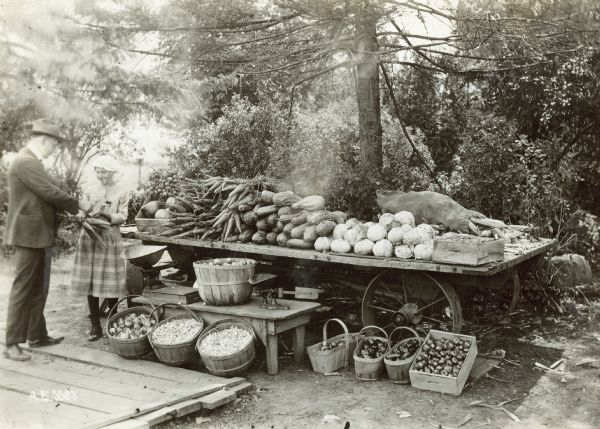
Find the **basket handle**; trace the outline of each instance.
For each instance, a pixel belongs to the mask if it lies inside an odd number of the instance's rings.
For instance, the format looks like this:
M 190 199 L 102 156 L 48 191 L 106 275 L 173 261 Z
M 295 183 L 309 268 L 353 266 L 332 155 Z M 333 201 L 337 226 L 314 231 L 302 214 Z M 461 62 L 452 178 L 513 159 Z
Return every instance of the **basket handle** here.
M 141 295 L 127 295 L 119 300 L 110 310 L 106 320 L 106 329 L 108 332 L 109 326 L 109 321 L 111 317 L 112 317 L 115 310 L 121 302 L 127 299 L 132 298 L 141 297 Z M 150 299 L 146 297 L 143 297 L 148 300 L 153 310 L 156 308 Z
M 363 327 L 359 332 L 359 334 L 363 334 L 365 336 L 363 332 L 364 331 L 367 329 L 372 328 L 376 329 L 384 334 L 385 337 L 389 344 L 389 337 L 386 332 L 386 331 L 379 327 L 374 325 L 370 325 Z
M 390 342 L 389 337 L 386 332 L 386 331 L 379 327 L 374 325 L 369 325 L 364 327 L 359 331 L 359 335 L 363 335 L 365 338 L 366 336 L 363 331 L 367 330 L 365 329 L 373 328 L 383 333 L 387 341 L 386 342 L 386 351 L 384 355 L 389 351 L 390 347 Z
M 336 322 L 341 325 L 344 331 L 345 351 L 345 357 L 344 361 L 345 365 L 344 367 L 348 367 L 348 355 L 347 351 L 349 350 L 350 346 L 350 337 L 348 328 L 342 320 L 335 318 L 333 318 L 326 321 L 323 326 L 323 346 L 327 341 L 327 327 L 330 322 Z
M 410 331 L 413 335 L 415 337 L 420 340 L 421 338 L 418 333 L 414 330 L 412 328 L 403 326 L 398 326 L 400 327 L 397 327 L 393 330 L 392 331 L 389 336 L 389 340 L 391 343 L 394 333 L 398 330 L 402 330 L 402 329 Z

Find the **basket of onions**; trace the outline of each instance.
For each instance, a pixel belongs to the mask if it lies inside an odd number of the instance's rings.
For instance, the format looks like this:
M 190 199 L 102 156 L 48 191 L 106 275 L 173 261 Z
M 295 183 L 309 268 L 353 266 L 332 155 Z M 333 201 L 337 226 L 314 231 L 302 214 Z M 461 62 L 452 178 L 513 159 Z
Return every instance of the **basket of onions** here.
M 155 322 L 150 317 L 151 311 L 156 308 L 151 304 L 151 308 L 142 306 L 138 307 L 131 307 L 118 313 L 114 314 L 120 302 L 129 298 L 137 297 L 140 295 L 131 295 L 123 298 L 111 309 L 107 318 L 106 327 L 107 335 L 113 351 L 122 357 L 132 359 L 141 357 L 152 351 L 148 338 L 148 334 Z

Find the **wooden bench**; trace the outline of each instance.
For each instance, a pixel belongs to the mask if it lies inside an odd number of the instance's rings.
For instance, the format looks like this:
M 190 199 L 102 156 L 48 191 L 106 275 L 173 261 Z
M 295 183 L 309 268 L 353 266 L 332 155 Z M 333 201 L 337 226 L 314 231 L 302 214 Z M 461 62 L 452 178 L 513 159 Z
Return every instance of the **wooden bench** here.
M 246 321 L 252 325 L 257 336 L 266 347 L 267 372 L 271 375 L 278 374 L 278 335 L 294 329 L 293 338 L 293 347 L 296 363 L 301 366 L 304 362 L 305 348 L 305 336 L 306 326 L 309 322 L 313 312 L 320 307 L 318 303 L 278 299 L 279 303 L 289 306 L 289 310 L 268 310 L 260 308 L 263 299 L 259 297 L 252 297 L 248 303 L 234 306 L 218 306 L 208 305 L 202 302 L 188 304 L 184 306 L 200 315 L 206 324 L 210 324 L 228 318 L 238 318 Z M 142 296 L 132 301 L 145 304 L 149 301 Z

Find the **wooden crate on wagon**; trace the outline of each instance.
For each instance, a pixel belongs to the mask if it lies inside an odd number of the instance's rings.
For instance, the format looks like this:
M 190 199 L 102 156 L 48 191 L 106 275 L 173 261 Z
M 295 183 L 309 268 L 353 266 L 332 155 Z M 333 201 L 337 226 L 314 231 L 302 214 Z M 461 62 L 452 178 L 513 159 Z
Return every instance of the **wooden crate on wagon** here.
M 463 234 L 458 234 L 450 237 L 439 237 L 434 239 L 433 255 L 432 258 L 434 262 L 476 266 L 504 260 L 504 251 L 505 243 L 504 239 L 496 239 L 488 237 L 481 237 Z

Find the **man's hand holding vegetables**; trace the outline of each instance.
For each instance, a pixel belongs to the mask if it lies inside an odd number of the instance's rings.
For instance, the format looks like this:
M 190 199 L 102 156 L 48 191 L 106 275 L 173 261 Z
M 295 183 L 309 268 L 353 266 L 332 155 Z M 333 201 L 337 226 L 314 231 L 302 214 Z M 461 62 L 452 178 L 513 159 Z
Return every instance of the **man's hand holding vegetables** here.
M 15 268 L 16 274 L 9 297 L 4 357 L 22 362 L 31 358 L 20 350 L 19 344 L 28 341 L 31 347 L 39 347 L 59 343 L 63 338 L 53 338 L 48 335 L 43 312 L 48 294 L 53 243 L 55 239 L 55 230 L 58 210 L 76 214 L 78 209 L 89 210 L 89 203 L 81 201 L 56 187 L 49 178 L 42 161 L 53 153 L 64 139 L 58 125 L 49 119 L 43 118 L 32 122 L 31 136 L 26 146 L 20 150 L 12 162 L 7 173 L 9 196 L 7 219 L 4 243 L 15 247 Z

